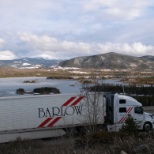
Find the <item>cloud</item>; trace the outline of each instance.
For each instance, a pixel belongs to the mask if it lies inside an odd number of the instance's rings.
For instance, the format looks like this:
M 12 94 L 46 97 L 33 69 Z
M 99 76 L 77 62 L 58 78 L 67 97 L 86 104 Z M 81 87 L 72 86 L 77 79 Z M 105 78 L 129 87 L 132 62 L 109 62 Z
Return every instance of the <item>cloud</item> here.
M 85 3 L 84 8 L 87 11 L 96 11 L 102 15 L 108 17 L 113 17 L 125 19 L 129 20 L 133 19 L 137 17 L 140 17 L 145 10 L 149 5 L 150 7 L 152 3 L 148 2 L 145 0 L 135 0 L 137 1 L 131 0 L 127 1 L 119 0 L 90 0 Z
M 5 42 L 1 37 L 0 40 L 0 46 L 2 46 Z
M 55 12 L 59 9 L 61 5 L 60 4 L 50 0 L 26 0 L 12 0 L 14 1 L 8 0 L 4 0 L 6 1 L 0 1 L 0 19 L 1 23 L 0 30 L 5 31 L 18 31 L 16 30 L 22 31 L 26 31 L 24 30 L 30 31 L 41 30 L 39 29 L 43 27 L 43 29 L 48 26 L 52 22 L 51 18 L 53 17 Z
M 13 1 L 9 0 L 1 1 L 0 2 L 0 19 L 1 23 L 0 30 L 0 51 L 13 51 L 11 53 L 18 57 L 26 56 L 27 57 L 36 57 L 38 56 L 48 58 L 70 58 L 74 57 L 105 53 L 108 52 L 116 52 L 131 55 L 138 56 L 150 54 L 153 54 L 154 39 L 153 32 L 154 21 L 153 16 L 154 0 L 131 0 L 127 1 L 121 0 L 80 0 L 76 1 L 64 0 L 63 1 L 59 0 L 15 0 Z
M 9 60 L 17 58 L 15 54 L 11 51 L 7 50 L 8 51 L 0 51 L 0 56 L 1 54 L 0 59 L 1 60 Z
M 32 34 L 24 33 L 22 34 L 20 34 L 20 39 L 24 42 L 31 48 L 37 50 L 45 51 L 45 50 L 49 51 L 50 50 L 53 52 L 67 52 L 71 51 L 75 53 L 76 52 L 80 51 L 81 52 L 85 52 L 89 50 L 90 49 L 90 45 L 88 43 L 80 42 L 73 42 L 64 40 L 63 42 L 63 40 L 59 40 L 56 38 L 45 35 L 41 36 L 36 35 Z
M 63 40 L 58 40 L 57 38 L 45 35 L 41 36 L 27 33 L 22 33 L 24 34 L 20 34 L 20 38 L 23 43 L 31 51 L 30 55 L 34 57 L 41 57 L 49 59 L 55 58 L 62 59 L 67 59 L 76 57 L 81 56 L 86 56 L 90 55 L 101 54 L 109 52 L 114 52 L 135 56 L 141 56 L 149 54 L 154 55 L 154 46 L 150 45 L 145 45 L 140 42 L 130 43 L 132 44 L 126 43 L 113 43 L 109 42 L 105 43 L 97 43 L 79 42 L 75 42 Z
M 121 54 L 125 54 L 135 56 L 141 56 L 149 54 L 150 55 L 154 55 L 154 46 L 148 45 L 144 45 L 140 42 L 136 42 L 131 44 L 125 43 L 121 44 L 117 43 L 109 43 L 101 44 L 99 45 L 100 49 L 101 49 L 106 52 L 116 52 Z
M 118 40 L 117 42 L 131 42 L 128 40 L 132 40 L 133 36 L 133 42 L 140 41 L 142 42 L 142 40 L 136 40 L 135 33 L 138 28 L 145 26 L 136 25 L 135 21 L 142 20 L 144 25 L 147 23 L 150 25 L 148 21 L 150 13 L 152 17 L 153 12 L 149 13 L 149 7 L 154 6 L 152 0 L 131 0 L 127 1 L 121 0 L 82 0 L 74 1 L 66 0 L 62 1 L 58 0 L 43 0 L 45 1 L 39 0 L 15 0 L 13 1 L 7 0 L 3 1 L 0 1 L 0 19 L 1 23 L 0 30 L 0 34 L 6 35 L 7 32 L 12 32 L 16 33 L 17 31 L 22 32 L 35 33 L 39 34 L 57 36 L 61 39 L 66 39 L 89 42 L 88 41 L 95 40 L 98 42 L 104 41 L 105 42 L 109 41 L 110 42 L 114 41 L 115 43 L 118 38 L 114 38 L 118 35 L 120 37 L 119 32 L 123 37 L 120 41 Z M 132 30 L 132 38 L 127 38 L 124 36 L 125 32 L 120 33 L 124 29 L 128 35 Z M 146 31 L 146 36 L 149 35 L 149 27 Z M 138 20 L 131 20 L 136 18 Z M 143 22 L 143 18 L 146 19 Z M 125 40 L 122 39 L 125 37 Z M 146 43 L 148 43 L 149 39 Z

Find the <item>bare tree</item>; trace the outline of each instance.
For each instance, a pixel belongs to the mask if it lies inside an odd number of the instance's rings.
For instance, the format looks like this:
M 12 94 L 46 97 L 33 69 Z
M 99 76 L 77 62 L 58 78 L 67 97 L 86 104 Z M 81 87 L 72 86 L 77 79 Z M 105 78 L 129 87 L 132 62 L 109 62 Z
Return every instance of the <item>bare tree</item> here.
M 87 125 L 88 130 L 91 132 L 95 132 L 98 128 L 98 126 L 100 126 L 104 123 L 105 109 L 105 99 L 102 92 L 98 92 L 94 90 L 95 91 L 91 92 L 90 87 L 91 86 L 95 86 L 96 88 L 98 84 L 99 86 L 99 79 L 97 78 L 97 74 L 93 73 L 91 73 L 91 75 L 89 79 L 91 82 L 90 84 L 90 82 L 82 84 L 82 86 L 81 95 L 85 96 L 83 104 L 83 115 L 81 115 L 85 118 L 83 118 L 85 121 Z

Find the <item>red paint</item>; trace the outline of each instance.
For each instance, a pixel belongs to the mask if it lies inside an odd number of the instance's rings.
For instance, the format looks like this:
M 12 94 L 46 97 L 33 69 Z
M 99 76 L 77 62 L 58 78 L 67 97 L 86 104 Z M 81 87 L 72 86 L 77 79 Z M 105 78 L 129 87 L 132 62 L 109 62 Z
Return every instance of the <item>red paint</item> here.
M 127 117 L 125 116 L 124 116 L 120 119 L 119 123 L 121 123 L 125 121 Z M 133 107 L 129 107 L 126 113 L 128 114 L 132 111 Z
M 55 123 L 61 119 L 61 117 L 56 117 L 48 126 L 48 127 L 52 127 Z
M 62 118 L 60 117 L 56 117 L 53 121 L 52 118 L 48 118 L 39 125 L 38 127 L 44 127 L 48 122 L 52 120 L 52 122 L 49 122 L 51 123 L 47 126 L 50 127 L 51 127 Z M 66 101 L 62 106 L 67 106 L 77 97 L 72 97 Z M 81 101 L 84 97 L 85 96 L 81 96 L 70 105 L 73 106 L 74 106 Z
M 62 106 L 66 106 L 73 101 L 76 97 L 71 97 L 70 99 L 65 102 Z
M 81 101 L 84 97 L 85 96 L 83 96 L 79 97 L 75 102 L 72 102 L 74 103 L 70 105 L 73 106 L 74 106 Z
M 43 127 L 53 118 L 47 118 L 46 120 L 41 123 L 38 127 L 38 128 Z

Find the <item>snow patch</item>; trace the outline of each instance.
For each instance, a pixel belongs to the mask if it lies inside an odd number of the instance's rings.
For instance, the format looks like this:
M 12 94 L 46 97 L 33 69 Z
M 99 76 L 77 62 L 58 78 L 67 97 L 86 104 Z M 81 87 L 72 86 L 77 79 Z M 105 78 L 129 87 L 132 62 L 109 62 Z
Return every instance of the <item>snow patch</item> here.
M 99 57 L 103 60 L 107 59 L 103 56 L 101 56 Z
M 130 65 L 131 67 L 135 67 L 138 66 L 134 63 L 131 63 Z
M 76 71 L 68 71 L 71 73 L 84 74 L 90 74 L 88 72 Z
M 32 64 L 26 63 L 21 64 L 24 66 L 30 66 Z

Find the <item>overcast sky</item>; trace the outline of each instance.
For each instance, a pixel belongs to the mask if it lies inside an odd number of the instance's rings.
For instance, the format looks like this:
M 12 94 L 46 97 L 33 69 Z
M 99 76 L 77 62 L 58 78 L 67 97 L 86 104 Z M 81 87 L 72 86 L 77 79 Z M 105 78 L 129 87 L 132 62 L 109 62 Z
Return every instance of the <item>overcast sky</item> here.
M 110 52 L 115 52 L 133 56 L 154 55 L 154 0 L 0 0 L 0 60 L 11 59 L 26 57 L 40 57 L 48 59 L 67 59 L 76 57 L 107 53 Z

